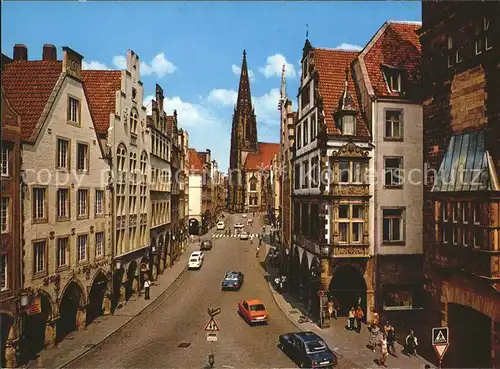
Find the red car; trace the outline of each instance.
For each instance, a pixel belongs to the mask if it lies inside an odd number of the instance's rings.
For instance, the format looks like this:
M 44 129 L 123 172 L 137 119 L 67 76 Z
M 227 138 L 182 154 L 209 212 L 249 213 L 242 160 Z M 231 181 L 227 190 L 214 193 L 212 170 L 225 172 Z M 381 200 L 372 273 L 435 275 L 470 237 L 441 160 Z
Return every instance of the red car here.
M 258 299 L 251 299 L 238 302 L 238 312 L 249 324 L 256 323 L 267 323 L 268 321 L 269 315 L 262 301 Z

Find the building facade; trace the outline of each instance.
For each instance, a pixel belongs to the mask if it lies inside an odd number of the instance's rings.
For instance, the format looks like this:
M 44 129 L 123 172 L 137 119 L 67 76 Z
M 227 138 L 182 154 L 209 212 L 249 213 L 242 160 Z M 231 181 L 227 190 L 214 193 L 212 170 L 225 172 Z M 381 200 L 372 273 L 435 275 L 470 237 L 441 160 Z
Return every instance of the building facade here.
M 500 153 L 498 144 L 500 135 L 500 75 L 498 65 L 500 58 L 500 26 L 498 22 L 499 3 L 473 3 L 423 2 L 422 7 L 422 27 L 420 31 L 420 42 L 422 46 L 422 57 L 424 133 L 424 160 L 428 167 L 424 198 L 424 233 L 426 290 L 428 299 L 425 309 L 429 320 L 427 330 L 430 334 L 430 327 L 449 326 L 452 341 L 443 362 L 445 367 L 500 367 L 500 248 L 498 239 L 499 219 L 499 188 Z
M 51 45 L 44 45 L 43 60 L 28 61 L 26 46 L 16 44 L 14 52 L 15 62 L 7 65 L 2 76 L 2 83 L 7 97 L 12 106 L 21 115 L 22 155 L 21 177 L 22 201 L 22 235 L 24 272 L 23 277 L 23 287 L 29 294 L 29 303 L 25 311 L 24 327 L 30 327 L 21 331 L 23 355 L 30 355 L 63 339 L 70 331 L 82 329 L 97 316 L 110 311 L 111 244 L 109 240 L 110 228 L 110 193 L 107 180 L 109 166 L 104 154 L 104 149 L 96 134 L 97 126 L 90 109 L 81 68 L 83 57 L 68 47 L 63 47 L 63 60 L 58 62 L 56 48 Z
M 208 230 L 208 225 L 210 221 L 210 210 L 212 206 L 211 183 L 210 175 L 211 173 L 211 153 L 208 149 L 204 152 L 198 152 L 194 149 L 188 149 L 189 155 L 189 224 L 188 231 L 189 235 L 204 235 Z
M 180 218 L 180 181 L 176 179 L 179 178 L 181 172 L 182 148 L 179 139 L 179 133 L 177 117 L 177 113 L 174 109 L 173 116 L 167 116 L 167 121 L 168 133 L 172 143 L 171 168 L 173 175 L 171 182 L 171 206 L 172 228 L 172 236 L 171 241 L 172 245 L 170 258 L 172 264 L 180 255 L 182 242 L 181 239 L 182 226 Z
M 0 277 L 0 307 L 1 313 L 0 317 L 1 335 L 1 359 L 0 366 L 5 367 L 16 367 L 15 353 L 18 346 L 19 330 L 19 310 L 20 306 L 19 293 L 22 285 L 21 254 L 21 240 L 20 205 L 21 197 L 20 190 L 21 138 L 20 116 L 9 103 L 2 87 L 1 94 L 1 160 L 0 164 L 1 174 L 1 197 L 0 220 L 1 242 Z
M 188 132 L 180 128 L 178 138 L 179 138 L 180 156 L 180 169 L 178 178 L 174 179 L 179 181 L 179 226 L 181 230 L 181 244 L 184 249 L 187 245 L 188 229 L 189 216 L 188 218 L 189 210 L 189 160 L 188 156 L 189 138 Z
M 136 294 L 141 289 L 145 274 L 150 274 L 154 264 L 154 254 L 150 247 L 150 233 L 151 217 L 150 198 L 151 166 L 150 161 L 151 135 L 147 125 L 147 111 L 143 104 L 143 85 L 140 79 L 140 58 L 130 49 L 127 53 L 126 69 L 119 71 L 95 70 L 84 70 L 83 74 L 86 92 L 94 118 L 99 139 L 106 148 L 106 154 L 111 160 L 111 168 L 108 179 L 108 185 L 113 191 L 110 197 L 112 220 L 111 224 L 112 228 L 109 245 L 113 256 L 113 291 L 114 303 L 119 306 Z
M 414 154 L 421 151 L 423 143 L 423 122 L 420 89 L 420 45 L 416 31 L 421 27 L 420 23 L 410 22 L 385 22 L 353 62 L 356 84 L 375 147 L 373 160 L 375 170 L 373 183 L 374 209 L 375 215 L 373 220 L 374 230 L 373 241 L 376 260 L 376 307 L 382 318 L 398 323 L 398 331 L 406 331 L 418 325 L 414 324 L 423 318 L 421 295 L 423 282 L 422 269 L 423 251 L 422 228 L 423 184 L 422 176 L 423 156 Z
M 151 102 L 151 110 L 152 114 L 147 117 L 147 126 L 150 131 L 151 138 L 150 157 L 151 175 L 150 196 L 151 222 L 149 232 L 150 232 L 151 248 L 156 255 L 153 263 L 152 276 L 155 280 L 157 271 L 161 274 L 165 267 L 169 266 L 171 262 L 170 252 L 171 238 L 171 191 L 173 177 L 171 167 L 171 153 L 172 143 L 167 131 L 167 116 L 163 108 L 164 97 L 162 88 L 157 84 L 156 87 L 156 96 Z
M 319 316 L 320 306 L 317 290 L 321 290 L 340 303 L 340 316 L 345 316 L 352 306 L 360 304 L 369 320 L 369 309 L 374 306 L 373 213 L 373 190 L 368 177 L 373 164 L 371 138 L 366 119 L 361 109 L 350 64 L 357 57 L 357 52 L 314 48 L 307 39 L 303 50 L 301 83 L 299 89 L 298 117 L 294 127 L 295 135 L 293 163 L 294 172 L 293 195 L 293 234 L 289 265 L 290 285 L 307 304 L 310 311 Z

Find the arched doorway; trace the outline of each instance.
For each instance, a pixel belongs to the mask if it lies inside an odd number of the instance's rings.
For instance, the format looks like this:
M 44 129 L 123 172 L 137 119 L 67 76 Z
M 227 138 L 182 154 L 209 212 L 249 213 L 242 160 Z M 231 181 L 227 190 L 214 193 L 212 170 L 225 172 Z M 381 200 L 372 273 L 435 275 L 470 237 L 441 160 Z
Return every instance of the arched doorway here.
M 96 318 L 103 314 L 103 303 L 104 299 L 107 289 L 108 281 L 106 277 L 102 271 L 99 271 L 95 277 L 90 290 L 89 299 L 89 303 L 87 309 L 87 314 L 86 316 L 87 324 L 89 324 Z
M 59 306 L 60 317 L 57 323 L 56 337 L 56 341 L 59 342 L 68 334 L 77 329 L 77 313 L 83 299 L 83 292 L 80 286 L 74 282 L 70 282 L 65 290 Z
M 307 304 L 309 303 L 310 295 L 310 275 L 308 263 L 307 253 L 305 251 L 302 256 L 302 259 L 300 267 L 300 296 L 301 300 Z M 305 305 L 308 307 L 310 306 Z
M 290 262 L 290 280 L 288 284 L 288 285 L 293 292 L 297 292 L 299 291 L 300 281 L 300 276 L 301 266 L 299 253 L 297 247 L 295 247 L 292 252 L 292 256 Z
M 448 303 L 448 324 L 452 341 L 447 353 L 444 358 L 443 363 L 444 367 L 453 368 L 489 368 L 493 367 L 492 363 L 491 350 L 492 345 L 491 338 L 491 318 L 470 307 L 453 303 Z
M 134 292 L 134 281 L 136 277 L 137 265 L 137 263 L 134 259 L 129 265 L 127 271 L 127 279 L 125 287 L 125 299 L 128 300 L 130 299 Z
M 47 323 L 52 314 L 52 305 L 47 293 L 47 296 L 44 292 L 37 295 L 34 299 L 40 299 L 41 313 L 26 316 L 25 322 L 25 326 L 30 328 L 24 330 L 24 335 L 25 341 L 23 346 L 25 351 L 26 359 L 35 359 L 37 355 L 45 346 L 45 336 Z
M 1 339 L 1 357 L 0 355 L 1 363 L 1 367 L 4 368 L 6 367 L 6 345 L 8 338 L 10 330 L 14 322 L 14 319 L 10 315 L 2 313 L 0 316 Z
M 330 296 L 337 300 L 339 305 L 339 316 L 347 316 L 351 307 L 356 307 L 360 298 L 361 298 L 361 307 L 366 315 L 366 290 L 367 288 L 365 280 L 363 276 L 354 266 L 348 264 L 338 267 L 334 274 L 329 287 Z

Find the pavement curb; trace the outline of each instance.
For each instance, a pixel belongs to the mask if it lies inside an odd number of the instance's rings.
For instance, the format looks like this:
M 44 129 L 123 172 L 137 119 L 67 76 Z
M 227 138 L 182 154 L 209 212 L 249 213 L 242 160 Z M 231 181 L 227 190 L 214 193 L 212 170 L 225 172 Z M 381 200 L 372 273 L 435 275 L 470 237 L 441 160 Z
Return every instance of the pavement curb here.
M 119 328 L 111 332 L 98 342 L 94 344 L 94 346 L 88 348 L 84 351 L 65 363 L 56 367 L 55 369 L 60 369 L 64 368 L 82 357 L 97 346 L 109 338 L 109 337 L 125 328 L 126 326 L 143 313 L 143 311 L 153 304 L 157 299 L 164 295 L 177 280 L 185 273 L 187 269 L 187 264 L 179 273 L 174 279 L 167 287 L 167 288 L 153 299 L 152 299 L 150 303 L 142 308 L 139 312 L 129 319 L 124 322 Z

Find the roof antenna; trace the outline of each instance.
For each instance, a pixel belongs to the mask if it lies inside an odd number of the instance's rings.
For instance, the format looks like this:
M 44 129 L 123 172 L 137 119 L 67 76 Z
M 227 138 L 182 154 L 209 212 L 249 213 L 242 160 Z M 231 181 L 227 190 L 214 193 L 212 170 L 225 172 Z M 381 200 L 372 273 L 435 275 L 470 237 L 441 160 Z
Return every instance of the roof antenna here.
M 306 24 L 306 39 L 308 39 L 308 32 L 309 34 L 308 29 L 308 24 Z

